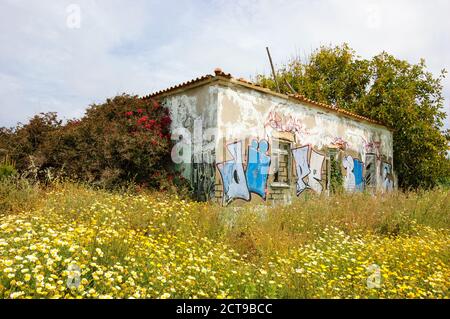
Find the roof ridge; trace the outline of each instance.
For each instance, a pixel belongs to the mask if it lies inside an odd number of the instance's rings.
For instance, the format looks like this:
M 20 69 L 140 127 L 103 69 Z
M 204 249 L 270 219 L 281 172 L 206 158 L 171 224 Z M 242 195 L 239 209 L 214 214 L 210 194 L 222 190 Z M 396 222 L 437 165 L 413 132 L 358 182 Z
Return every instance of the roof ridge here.
M 225 73 L 221 68 L 217 68 L 213 71 L 215 75 L 208 74 L 182 83 L 177 85 L 172 86 L 162 90 L 160 90 L 143 97 L 141 98 L 146 99 L 153 98 L 166 93 L 194 84 L 205 81 L 210 80 L 217 77 L 224 78 L 228 80 L 234 80 L 245 84 L 258 90 L 263 90 L 270 93 L 275 94 L 283 95 L 297 100 L 303 102 L 323 108 L 329 109 L 339 113 L 342 113 L 351 117 L 377 124 L 382 125 L 387 127 L 386 125 L 376 120 L 355 113 L 344 109 L 336 105 L 330 105 L 325 103 L 319 102 L 313 100 L 308 98 L 304 95 L 296 93 L 292 94 L 288 93 L 282 93 L 276 92 L 268 88 L 252 82 L 247 80 L 243 78 L 233 78 L 230 73 Z
M 143 97 L 143 99 L 148 99 L 174 90 L 199 82 L 210 79 L 214 77 L 214 76 L 209 74 L 204 76 L 203 76 L 187 81 L 183 82 L 183 83 L 172 86 L 165 89 L 160 90 Z

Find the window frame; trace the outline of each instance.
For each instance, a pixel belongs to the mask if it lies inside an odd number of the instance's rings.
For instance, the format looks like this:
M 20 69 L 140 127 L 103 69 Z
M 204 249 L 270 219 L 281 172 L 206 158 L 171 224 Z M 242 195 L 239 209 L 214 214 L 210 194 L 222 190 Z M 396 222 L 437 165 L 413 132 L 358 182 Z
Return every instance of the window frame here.
M 271 178 L 270 185 L 273 188 L 289 188 L 291 184 L 292 180 L 292 141 L 286 139 L 278 138 L 272 138 L 271 141 L 272 141 L 271 145 L 272 145 L 270 153 L 271 155 L 271 163 L 277 163 L 279 170 L 280 156 L 287 156 L 287 162 L 286 166 L 287 172 L 286 182 L 282 181 L 274 181 L 275 175 L 274 167 L 271 168 L 270 174 Z M 287 145 L 287 150 L 280 147 L 282 145 Z M 274 146 L 277 145 L 277 147 Z

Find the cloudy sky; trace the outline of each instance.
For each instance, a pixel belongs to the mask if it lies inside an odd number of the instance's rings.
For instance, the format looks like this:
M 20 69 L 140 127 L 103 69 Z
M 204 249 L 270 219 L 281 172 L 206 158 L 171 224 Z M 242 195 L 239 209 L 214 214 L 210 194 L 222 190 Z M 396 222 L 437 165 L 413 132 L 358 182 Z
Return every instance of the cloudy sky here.
M 81 117 L 88 105 L 123 92 L 141 95 L 206 74 L 211 74 L 216 66 L 236 77 L 249 78 L 260 72 L 268 73 L 269 69 L 264 46 L 270 46 L 276 64 L 280 64 L 293 55 L 307 56 L 312 50 L 323 44 L 339 44 L 346 42 L 363 57 L 370 57 L 384 50 L 416 64 L 422 56 L 426 59 L 429 69 L 437 75 L 442 68 L 450 69 L 450 1 L 444 0 L 380 0 L 266 1 L 236 1 L 232 0 L 212 1 L 193 0 L 162 1 L 120 0 L 87 1 L 41 0 L 0 0 L 0 126 L 12 126 L 39 112 L 56 111 L 64 118 Z M 450 76 L 445 80 L 446 112 L 450 114 Z

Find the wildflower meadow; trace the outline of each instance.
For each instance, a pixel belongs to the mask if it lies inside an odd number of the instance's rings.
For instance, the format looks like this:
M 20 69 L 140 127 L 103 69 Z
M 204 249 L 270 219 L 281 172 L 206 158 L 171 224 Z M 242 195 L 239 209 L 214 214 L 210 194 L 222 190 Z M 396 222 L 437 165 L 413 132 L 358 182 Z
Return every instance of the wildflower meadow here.
M 3 194 L 2 210 L 0 214 L 0 298 L 450 298 L 450 195 L 445 189 L 411 194 L 396 192 L 390 195 L 344 194 L 327 197 L 306 196 L 293 204 L 282 207 L 259 206 L 221 207 L 211 203 L 198 203 L 169 194 L 155 193 L 108 192 L 77 184 L 65 183 L 49 188 L 28 190 L 28 195 L 22 192 Z

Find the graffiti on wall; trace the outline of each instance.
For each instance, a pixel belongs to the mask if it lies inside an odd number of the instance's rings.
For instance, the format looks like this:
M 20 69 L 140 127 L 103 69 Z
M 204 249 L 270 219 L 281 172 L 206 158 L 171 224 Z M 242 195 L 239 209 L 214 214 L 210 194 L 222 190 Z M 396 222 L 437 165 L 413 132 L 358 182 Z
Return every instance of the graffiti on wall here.
M 192 161 L 191 180 L 195 195 L 195 198 L 200 201 L 206 201 L 214 197 L 215 185 L 215 165 L 214 167 L 215 154 L 214 150 L 210 151 L 206 151 L 196 154 L 192 155 Z
M 363 191 L 364 189 L 363 169 L 363 162 L 357 159 L 353 159 L 354 163 L 354 168 L 353 168 L 355 179 L 355 190 L 358 191 Z
M 251 193 L 255 193 L 265 199 L 266 197 L 266 188 L 270 162 L 270 156 L 268 155 L 269 143 L 265 140 L 258 141 L 253 139 L 248 148 L 248 158 L 246 171 L 244 169 L 242 155 L 242 142 L 238 141 L 227 145 L 227 149 L 233 159 L 216 164 L 222 180 L 223 190 L 223 203 L 226 205 L 235 199 L 242 199 L 248 201 L 251 199 Z
M 296 192 L 298 196 L 307 189 L 311 189 L 318 193 L 321 193 L 323 189 L 321 182 L 322 178 L 322 167 L 325 157 L 325 156 L 317 152 L 308 145 L 292 149 L 292 153 L 295 161 L 295 167 L 297 175 Z M 311 155 L 308 161 L 308 156 L 310 152 L 311 148 Z M 308 177 L 307 181 L 304 180 Z
M 348 191 L 361 191 L 364 189 L 363 170 L 363 164 L 360 160 L 356 159 L 349 155 L 343 158 L 342 163 L 343 166 L 346 171 L 344 178 L 344 188 Z
M 269 143 L 266 139 L 259 140 L 253 139 L 247 147 L 247 162 L 245 166 L 243 158 L 243 141 L 234 142 L 226 146 L 227 151 L 231 155 L 231 159 L 217 164 L 223 187 L 223 204 L 227 205 L 235 199 L 241 199 L 247 201 L 251 201 L 251 194 L 256 194 L 266 201 L 268 193 L 267 186 L 271 157 L 269 153 Z M 322 171 L 326 156 L 316 151 L 310 144 L 289 150 L 294 160 L 296 175 L 296 191 L 297 197 L 306 190 L 311 190 L 319 194 L 324 191 Z M 377 185 L 376 154 L 366 154 L 365 162 L 346 154 L 342 160 L 342 166 L 345 171 L 343 185 L 348 192 L 361 192 L 367 187 Z M 199 187 L 202 193 L 213 194 L 214 188 L 213 175 L 211 171 L 214 166 L 204 166 L 194 169 L 194 180 L 198 180 Z M 382 161 L 381 171 L 382 187 L 384 191 L 391 191 L 394 185 L 393 180 L 392 165 Z
M 366 153 L 373 154 L 375 155 L 377 160 L 379 160 L 381 157 L 381 142 L 379 141 L 374 141 L 372 140 L 368 141 L 362 137 L 361 138 L 363 139 L 363 143 L 364 149 Z
M 305 182 L 304 179 L 309 175 L 311 171 L 309 167 L 308 160 L 308 156 L 309 146 L 303 146 L 303 147 L 292 149 L 292 153 L 294 158 L 297 176 L 297 182 L 296 186 L 297 192 L 297 196 L 301 194 L 305 190 L 306 190 L 308 186 Z
M 295 118 L 291 115 L 287 116 L 284 116 L 272 110 L 267 117 L 266 121 L 264 125 L 265 128 L 269 127 L 279 132 L 288 132 L 293 133 L 297 141 L 299 141 L 302 135 L 309 135 L 309 132 L 301 121 L 300 119 Z
M 349 145 L 349 143 L 340 137 L 336 137 L 332 140 L 331 144 L 339 149 L 344 150 L 346 150 Z
M 269 144 L 266 140 L 262 140 L 258 143 L 259 142 L 253 139 L 248 148 L 248 162 L 246 171 L 246 175 L 248 186 L 249 192 L 257 194 L 264 199 L 266 198 L 266 186 L 270 164 L 270 157 L 268 154 Z
M 220 173 L 222 179 L 223 189 L 223 199 L 225 204 L 227 204 L 233 200 L 238 198 L 246 200 L 250 200 L 250 194 L 248 188 L 242 160 L 242 142 L 241 141 L 226 145 L 227 148 L 232 157 L 232 159 L 219 164 L 218 162 L 217 166 Z

